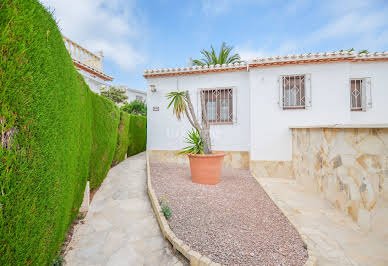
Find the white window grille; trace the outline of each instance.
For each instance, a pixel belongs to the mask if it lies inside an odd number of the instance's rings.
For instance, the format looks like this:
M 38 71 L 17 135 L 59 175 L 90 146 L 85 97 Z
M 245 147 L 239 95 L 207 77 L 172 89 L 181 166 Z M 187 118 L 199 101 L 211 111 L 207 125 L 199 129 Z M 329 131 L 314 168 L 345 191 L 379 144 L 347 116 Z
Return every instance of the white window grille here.
M 350 107 L 351 111 L 366 111 L 367 109 L 372 107 L 371 86 L 370 78 L 352 78 L 354 79 L 350 79 Z
M 141 96 L 136 96 L 136 100 L 139 101 L 143 101 L 143 97 Z
M 212 124 L 216 124 L 233 123 L 233 88 L 218 88 L 216 89 L 203 89 L 199 92 L 204 94 L 203 95 L 205 102 L 207 116 L 207 120 Z
M 350 97 L 351 105 L 351 111 L 361 111 L 363 110 L 362 101 L 363 103 L 362 97 L 363 97 L 362 93 L 363 81 L 362 79 L 351 79 L 350 82 L 350 91 L 351 99 Z
M 281 76 L 280 81 L 280 104 L 283 109 L 305 109 L 306 105 L 306 75 L 287 75 L 285 76 Z

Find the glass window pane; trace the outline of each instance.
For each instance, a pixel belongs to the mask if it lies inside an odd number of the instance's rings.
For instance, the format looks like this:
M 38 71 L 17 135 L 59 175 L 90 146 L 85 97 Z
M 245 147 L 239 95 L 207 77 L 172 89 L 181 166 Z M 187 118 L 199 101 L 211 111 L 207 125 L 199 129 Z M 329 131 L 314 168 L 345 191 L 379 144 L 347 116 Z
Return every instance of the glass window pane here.
M 208 121 L 212 121 L 216 120 L 216 101 L 207 101 L 206 106 L 207 115 L 207 119 Z
M 229 121 L 229 99 L 220 99 L 220 120 L 225 121 Z

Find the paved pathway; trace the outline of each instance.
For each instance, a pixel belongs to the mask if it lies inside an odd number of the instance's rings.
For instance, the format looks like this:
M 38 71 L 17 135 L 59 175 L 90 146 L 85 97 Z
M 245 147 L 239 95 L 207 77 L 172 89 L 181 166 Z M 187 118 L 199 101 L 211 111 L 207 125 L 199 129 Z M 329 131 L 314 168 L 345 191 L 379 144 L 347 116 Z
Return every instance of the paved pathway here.
M 302 186 L 296 184 L 295 180 L 276 178 L 260 178 L 258 179 L 264 188 L 284 211 L 289 214 L 288 217 L 294 224 L 297 228 L 299 232 L 307 236 L 307 242 L 312 248 L 313 254 L 318 260 L 318 265 L 388 265 L 388 236 L 383 236 L 372 233 L 363 232 L 357 224 L 353 222 L 351 218 L 345 215 L 325 200 L 322 199 L 316 194 L 305 192 Z
M 151 207 L 146 190 L 146 165 L 145 152 L 127 159 L 111 169 L 99 190 L 95 195 L 83 224 L 77 226 L 65 257 L 67 265 L 112 265 L 116 266 L 125 265 L 183 265 L 174 255 L 168 243 L 164 240 Z

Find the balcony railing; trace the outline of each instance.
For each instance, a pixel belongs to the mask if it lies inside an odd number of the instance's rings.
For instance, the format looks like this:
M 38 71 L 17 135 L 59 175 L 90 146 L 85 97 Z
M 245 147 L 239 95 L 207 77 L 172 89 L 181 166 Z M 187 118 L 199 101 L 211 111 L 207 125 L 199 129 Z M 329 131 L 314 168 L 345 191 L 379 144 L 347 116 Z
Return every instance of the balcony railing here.
M 72 58 L 90 67 L 103 73 L 102 54 L 97 55 L 91 52 L 64 36 L 62 36 L 66 47 L 70 54 Z

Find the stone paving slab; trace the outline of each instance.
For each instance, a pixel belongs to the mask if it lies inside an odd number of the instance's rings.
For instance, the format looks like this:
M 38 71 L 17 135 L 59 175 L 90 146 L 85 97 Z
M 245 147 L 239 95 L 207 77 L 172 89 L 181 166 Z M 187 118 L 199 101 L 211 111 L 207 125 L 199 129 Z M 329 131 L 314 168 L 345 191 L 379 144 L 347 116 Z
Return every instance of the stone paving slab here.
M 163 237 L 148 199 L 146 183 L 146 161 L 145 152 L 137 155 L 130 157 L 110 170 L 106 178 L 94 197 L 83 224 L 79 224 L 75 227 L 73 237 L 65 254 L 66 265 L 100 266 L 105 265 L 109 266 L 132 265 L 183 265 L 172 252 L 170 245 Z
M 297 184 L 294 180 L 278 178 L 257 178 L 258 181 L 274 201 L 279 206 L 301 234 L 307 237 L 305 240 L 311 249 L 312 255 L 316 257 L 318 261 L 318 265 L 388 265 L 388 237 L 370 232 L 368 233 L 362 230 L 350 217 L 345 215 L 325 200 L 320 198 L 319 195 L 304 191 L 303 187 Z

